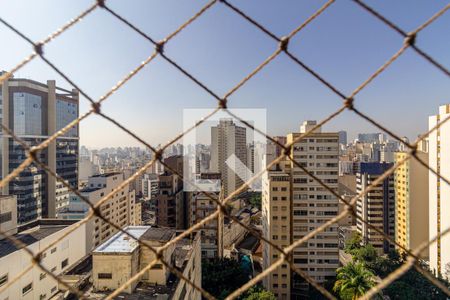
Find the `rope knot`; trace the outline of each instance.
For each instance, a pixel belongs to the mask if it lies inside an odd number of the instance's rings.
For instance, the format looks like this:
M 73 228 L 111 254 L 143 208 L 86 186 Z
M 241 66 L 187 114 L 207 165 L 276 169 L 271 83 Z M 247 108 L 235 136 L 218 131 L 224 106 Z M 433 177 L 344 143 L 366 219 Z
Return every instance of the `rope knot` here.
M 283 153 L 285 156 L 289 156 L 293 145 L 289 145 L 289 146 L 283 148 L 284 150 L 283 149 Z
M 416 156 L 418 149 L 418 144 L 416 143 L 412 143 L 414 144 L 410 145 L 411 150 L 411 154 L 412 156 Z
M 94 215 L 101 218 L 102 216 L 100 209 L 100 207 L 93 207 L 91 208 L 92 210 Z
M 164 50 L 165 41 L 164 40 L 157 42 L 155 45 L 155 49 L 157 53 L 162 54 L 163 54 Z
M 30 158 L 34 160 L 35 161 L 37 161 L 37 156 L 38 148 L 36 146 L 32 146 L 34 147 L 31 147 L 28 154 Z
M 289 41 L 289 37 L 282 37 L 279 44 L 279 48 L 283 51 L 286 51 L 288 46 Z
M 353 109 L 353 106 L 354 98 L 346 98 L 344 101 L 344 106 L 349 109 Z
M 105 8 L 105 0 L 97 0 L 97 5 L 100 7 Z
M 101 104 L 99 102 L 95 102 L 93 103 L 92 104 L 92 108 L 96 114 L 100 114 L 101 108 L 100 110 Z
M 42 259 L 42 253 L 38 253 L 38 254 L 32 257 L 32 261 L 37 264 L 40 264 Z
M 154 154 L 155 161 L 156 160 L 161 160 L 163 153 L 163 151 L 164 150 L 161 149 L 157 150 Z
M 227 99 L 225 98 L 220 100 L 219 101 L 219 107 L 222 109 L 226 109 L 227 107 Z
M 405 39 L 405 45 L 406 43 L 409 47 L 410 46 L 414 45 L 416 40 L 416 35 L 417 37 L 416 33 L 409 33 Z
M 43 51 L 43 44 L 40 42 L 34 45 L 34 50 L 37 54 L 41 56 L 41 54 L 42 56 L 44 52 Z

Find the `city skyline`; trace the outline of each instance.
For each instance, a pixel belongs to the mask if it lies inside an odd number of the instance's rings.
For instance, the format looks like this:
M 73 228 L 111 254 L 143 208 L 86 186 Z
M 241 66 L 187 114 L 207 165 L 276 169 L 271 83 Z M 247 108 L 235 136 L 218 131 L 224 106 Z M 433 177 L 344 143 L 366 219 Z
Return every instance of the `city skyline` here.
M 338 1 L 289 43 L 289 49 L 347 95 L 400 48 L 402 38 L 350 1 Z M 272 53 L 276 46 L 270 39 L 259 33 L 253 27 L 221 5 L 216 5 L 195 24 L 168 43 L 165 48 L 167 54 L 220 96 L 236 84 Z M 99 9 L 43 49 L 47 57 L 62 69 L 93 98 L 99 98 L 150 54 L 152 47 Z M 181 116 L 183 108 L 208 108 L 216 106 L 216 101 L 167 63 L 157 58 L 134 78 L 102 105 L 102 110 L 129 128 L 152 145 L 163 144 L 182 130 Z M 450 92 L 446 87 L 445 76 L 436 71 L 422 58 L 408 50 L 394 64 L 355 99 L 356 106 L 398 134 L 413 139 L 427 129 L 426 118 L 434 113 L 432 108 L 449 101 Z M 273 61 L 229 99 L 229 107 L 266 108 L 268 117 L 267 126 L 269 135 L 280 135 L 297 130 L 298 123 L 306 119 L 320 120 L 339 107 L 341 101 L 310 75 L 282 55 Z M 2 6 L 2 17 L 7 21 L 17 21 L 19 28 L 35 40 L 42 39 L 86 7 L 90 1 L 48 1 L 33 3 L 16 1 Z M 140 1 L 132 6 L 118 2 L 111 2 L 111 7 L 122 13 L 156 39 L 162 38 L 191 16 L 206 2 L 191 4 L 172 2 L 145 3 Z M 302 22 L 325 2 L 300 3 L 292 1 L 281 6 L 265 1 L 257 7 L 243 3 L 238 6 L 279 36 L 285 35 Z M 387 4 L 374 2 L 369 4 L 390 18 L 404 30 L 412 30 L 444 6 L 445 1 L 415 1 L 409 4 L 408 14 L 403 14 L 402 3 Z M 139 143 L 101 118 L 95 116 L 80 122 L 81 144 L 94 147 L 138 145 Z M 449 64 L 450 42 L 442 38 L 450 22 L 450 18 L 445 15 L 421 33 L 417 43 L 444 66 Z M 11 47 L 4 48 L 0 57 L 0 69 L 9 70 L 31 52 L 27 44 L 1 25 L 0 34 L 7 38 Z M 356 134 L 356 129 L 362 132 L 379 131 L 356 115 L 346 112 L 325 126 L 328 131 L 348 130 L 350 140 Z M 58 85 L 70 89 L 70 85 L 37 59 L 15 74 L 16 78 L 30 78 L 40 81 L 55 79 Z M 87 100 L 80 97 L 80 115 L 89 107 Z M 95 80 L 84 74 L 94 69 L 96 73 Z M 170 12 L 174 17 L 166 20 L 163 16 Z M 48 18 L 39 18 L 40 12 L 48 14 Z M 147 126 L 141 126 L 139 121 L 145 119 Z M 223 43 L 237 46 L 224 48 Z M 240 32 L 231 29 L 239 25 Z M 69 54 L 73 60 L 64 59 Z M 32 26 L 39 20 L 40 26 Z M 19 9 L 23 14 L 15 14 Z M 164 131 L 159 130 L 164 123 Z

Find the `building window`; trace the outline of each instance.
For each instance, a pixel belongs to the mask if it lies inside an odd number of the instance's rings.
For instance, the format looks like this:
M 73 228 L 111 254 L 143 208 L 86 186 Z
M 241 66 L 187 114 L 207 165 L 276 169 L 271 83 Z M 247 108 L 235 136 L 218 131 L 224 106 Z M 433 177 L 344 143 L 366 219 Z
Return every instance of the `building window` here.
M 7 283 L 8 281 L 8 274 L 6 274 L 0 277 L 0 287 Z
M 163 268 L 162 264 L 156 264 L 150 269 L 162 269 Z
M 45 299 L 46 298 L 46 294 L 41 294 L 39 298 L 41 300 Z
M 52 249 L 51 250 L 51 254 L 55 253 L 57 249 L 56 247 Z
M 61 263 L 61 269 L 64 269 L 68 264 L 68 258 L 64 259 Z
M 57 286 L 55 286 L 51 289 L 51 293 L 52 293 L 56 292 L 57 288 Z
M 12 212 L 8 212 L 0 214 L 0 224 L 7 222 L 12 220 Z
M 98 273 L 98 279 L 112 279 L 112 273 Z
M 52 268 L 51 271 L 52 273 L 56 271 L 57 267 L 56 266 Z
M 33 283 L 30 283 L 24 287 L 23 286 L 22 293 L 24 295 L 33 289 Z
M 46 276 L 48 274 L 44 273 L 41 273 L 40 276 L 40 280 L 43 280 Z

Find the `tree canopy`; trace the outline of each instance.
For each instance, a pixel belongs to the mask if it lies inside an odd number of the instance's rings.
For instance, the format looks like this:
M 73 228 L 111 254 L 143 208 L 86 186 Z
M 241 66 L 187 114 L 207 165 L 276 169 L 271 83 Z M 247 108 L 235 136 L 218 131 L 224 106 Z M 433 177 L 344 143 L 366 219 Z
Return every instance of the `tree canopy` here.
M 358 298 L 363 295 L 371 288 L 375 285 L 375 275 L 369 270 L 365 267 L 363 263 L 357 262 L 351 262 L 345 266 L 338 269 L 337 274 L 336 281 L 333 290 L 338 294 L 341 299 L 346 300 L 353 300 Z
M 223 299 L 231 293 L 246 283 L 249 279 L 248 273 L 244 270 L 239 262 L 232 259 L 225 258 L 217 259 L 210 260 L 202 260 L 202 287 L 216 298 Z

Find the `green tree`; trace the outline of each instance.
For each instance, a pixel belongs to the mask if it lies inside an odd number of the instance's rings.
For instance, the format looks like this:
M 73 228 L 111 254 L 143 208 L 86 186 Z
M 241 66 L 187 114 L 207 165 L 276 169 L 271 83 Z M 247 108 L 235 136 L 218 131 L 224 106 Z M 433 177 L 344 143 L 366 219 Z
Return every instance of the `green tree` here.
M 333 290 L 338 293 L 341 299 L 346 300 L 353 300 L 358 298 L 364 294 L 372 287 L 375 285 L 374 274 L 369 270 L 365 268 L 364 264 L 359 262 L 355 263 L 351 262 L 345 266 L 338 269 L 337 272 L 337 279 L 334 285 Z
M 355 251 L 361 248 L 362 240 L 360 233 L 355 231 L 356 232 L 353 232 L 351 237 L 345 242 L 345 246 L 344 251 L 349 254 L 351 254 L 353 255 Z
M 373 267 L 377 260 L 378 256 L 377 250 L 371 244 L 367 244 L 357 249 L 353 250 L 353 256 L 354 260 L 356 260 L 364 264 L 370 269 L 373 271 Z
M 275 295 L 271 292 L 266 290 L 262 287 L 258 285 L 254 286 L 247 291 L 240 299 L 247 300 L 276 300 Z
M 248 274 L 242 268 L 240 263 L 234 260 L 226 258 L 218 259 L 219 258 L 211 260 L 202 260 L 202 287 L 216 298 L 223 299 L 232 292 L 240 287 L 249 280 Z
M 253 193 L 250 198 L 249 201 L 250 205 L 259 209 L 260 211 L 262 207 L 261 200 L 262 202 L 262 198 L 261 193 Z
M 446 294 L 434 285 L 413 267 L 403 275 L 383 290 L 383 295 L 389 296 L 390 299 L 417 299 L 421 300 L 434 299 L 444 300 L 447 299 Z M 353 257 L 354 261 L 361 263 L 374 274 L 383 279 L 398 268 L 405 262 L 406 258 L 405 254 L 400 255 L 397 250 L 392 250 L 386 255 L 378 256 L 374 248 L 370 244 L 353 250 Z M 438 279 L 447 286 L 450 286 L 450 285 L 446 280 Z M 427 266 L 422 265 L 422 269 L 427 269 Z M 351 292 L 348 292 L 348 297 L 350 298 Z M 347 299 L 343 297 L 340 298 Z

